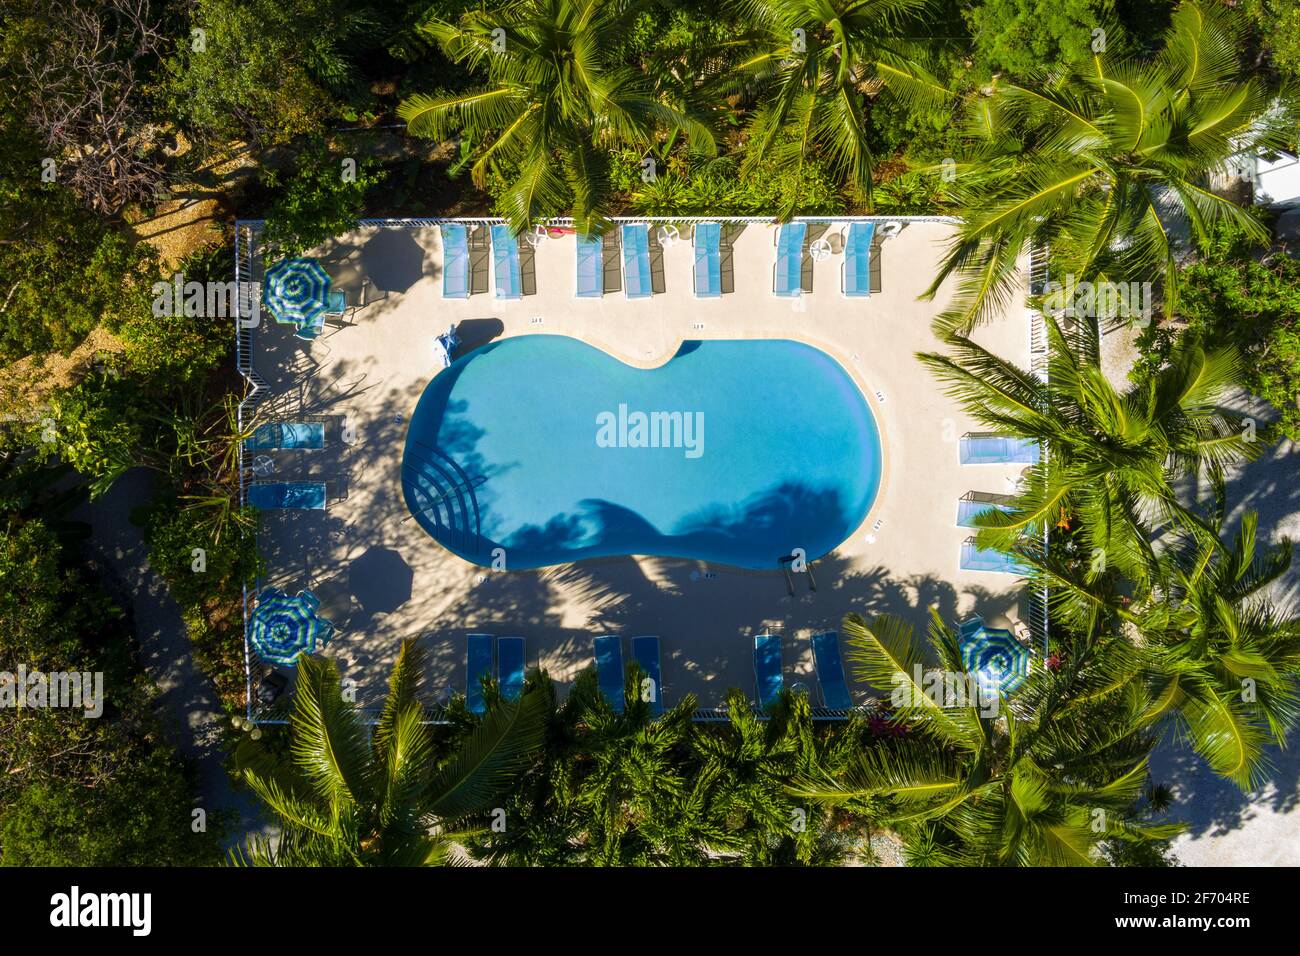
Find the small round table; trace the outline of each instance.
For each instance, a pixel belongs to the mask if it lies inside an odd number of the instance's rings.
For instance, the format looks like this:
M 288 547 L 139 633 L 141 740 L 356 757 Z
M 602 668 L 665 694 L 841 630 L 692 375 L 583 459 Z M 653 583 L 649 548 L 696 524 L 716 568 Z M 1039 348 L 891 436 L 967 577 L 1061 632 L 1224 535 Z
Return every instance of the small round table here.
M 662 225 L 659 227 L 656 233 L 659 243 L 664 246 L 669 246 L 681 239 L 680 233 L 676 225 L 670 223 Z
M 266 477 L 275 473 L 275 465 L 274 461 L 270 456 L 264 455 L 258 455 L 253 459 L 250 469 L 257 477 Z
M 825 238 L 819 238 L 810 244 L 809 249 L 809 254 L 812 259 L 819 262 L 829 259 L 833 252 L 833 248 L 829 240 Z

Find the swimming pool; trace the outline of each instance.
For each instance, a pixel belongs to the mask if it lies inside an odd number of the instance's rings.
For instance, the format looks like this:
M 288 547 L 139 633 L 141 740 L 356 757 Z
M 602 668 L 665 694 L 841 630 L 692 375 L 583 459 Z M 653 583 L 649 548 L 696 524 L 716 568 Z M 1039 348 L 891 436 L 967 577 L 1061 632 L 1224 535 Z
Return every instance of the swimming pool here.
M 670 361 L 655 369 L 636 369 L 579 340 L 556 335 L 525 335 L 492 343 L 463 357 L 432 379 L 411 417 L 402 462 L 402 488 L 410 515 L 440 544 L 476 565 L 508 569 L 540 568 L 595 557 L 642 555 L 695 559 L 746 568 L 777 569 L 783 556 L 821 557 L 846 540 L 864 520 L 878 491 L 881 472 L 880 434 L 862 393 L 842 367 L 819 349 L 788 340 L 688 341 Z

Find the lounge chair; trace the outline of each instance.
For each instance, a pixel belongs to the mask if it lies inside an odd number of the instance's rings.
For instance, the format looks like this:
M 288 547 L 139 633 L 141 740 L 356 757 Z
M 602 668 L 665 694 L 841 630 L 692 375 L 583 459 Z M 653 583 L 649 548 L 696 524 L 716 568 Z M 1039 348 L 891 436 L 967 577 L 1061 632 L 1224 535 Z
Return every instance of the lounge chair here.
M 958 501 L 957 522 L 957 527 L 972 528 L 979 527 L 975 520 L 979 515 L 988 511 L 997 510 L 1005 512 L 1012 510 L 1006 502 L 1006 497 L 972 492 Z
M 272 422 L 259 425 L 243 443 L 246 451 L 260 451 L 290 449 L 303 449 L 318 450 L 325 447 L 324 424 L 320 422 Z
M 603 242 L 601 236 L 591 236 L 577 235 L 576 297 L 602 297 L 604 290 L 604 273 L 602 260 Z
M 777 701 L 783 686 L 781 640 L 779 636 L 768 634 L 755 636 L 754 649 L 754 667 L 760 709 L 766 711 Z
M 469 634 L 467 642 L 466 697 L 466 706 L 471 713 L 482 714 L 487 709 L 483 693 L 482 677 L 491 677 L 493 670 L 493 636 L 486 634 Z
M 323 329 L 323 322 L 318 324 L 314 324 L 298 326 L 293 333 L 295 338 L 306 341 L 311 341 L 318 338 Z
M 973 538 L 963 542 L 961 549 L 960 566 L 962 570 L 981 571 L 1013 574 L 1022 576 L 1027 574 L 1030 570 L 1013 556 L 999 551 L 977 547 Z
M 472 295 L 485 294 L 489 288 L 489 268 L 491 256 L 490 229 L 487 225 L 480 224 L 471 226 L 468 237 L 469 269 L 469 290 Z
M 1012 436 L 986 433 L 963 435 L 958 445 L 961 464 L 1035 464 L 1039 462 L 1040 450 L 1037 442 Z
M 659 636 L 639 636 L 631 638 L 632 656 L 651 683 L 638 689 L 643 699 L 646 695 L 643 691 L 649 691 L 649 704 L 652 715 L 657 717 L 663 714 L 660 642 Z
M 597 668 L 597 676 L 599 689 L 615 712 L 622 713 L 625 708 L 625 685 L 626 673 L 624 669 L 620 638 L 615 635 L 598 636 L 594 640 L 594 651 Z
M 721 272 L 721 223 L 699 223 L 693 227 L 692 242 L 694 250 L 694 292 L 697 297 L 720 297 L 722 293 Z
M 621 234 L 620 229 L 610 229 L 607 233 L 601 236 L 602 290 L 603 294 L 616 293 L 622 290 Z
M 332 316 L 342 316 L 346 311 L 347 306 L 345 294 L 341 291 L 335 290 L 331 290 L 328 294 L 325 315 Z
M 525 640 L 521 637 L 499 637 L 497 641 L 497 668 L 498 680 L 502 697 L 507 700 L 516 700 L 521 696 L 525 678 Z
M 780 226 L 775 240 L 776 248 L 776 259 L 773 272 L 773 293 L 785 297 L 796 297 L 804 292 L 804 270 L 803 265 L 806 249 L 807 224 L 803 223 L 788 223 Z
M 520 269 L 520 257 L 518 240 L 508 225 L 496 224 L 491 226 L 491 239 L 495 297 L 502 299 L 517 299 L 522 297 Z
M 847 710 L 853 707 L 852 699 L 846 683 L 840 651 L 838 633 L 834 631 L 826 631 L 812 635 L 811 641 L 815 672 L 821 689 L 824 706 L 833 710 Z
M 443 257 L 443 298 L 470 298 L 470 271 L 467 229 L 465 225 L 457 223 L 446 223 L 441 225 L 441 230 Z
M 326 506 L 326 485 L 324 481 L 291 481 L 289 482 L 255 482 L 248 486 L 247 497 L 248 504 L 261 509 L 314 510 L 323 510 Z
M 845 236 L 843 260 L 841 268 L 842 290 L 845 297 L 868 297 L 871 293 L 872 242 L 875 231 L 875 224 L 856 222 L 849 225 Z
M 648 224 L 634 223 L 621 225 L 621 237 L 624 283 L 624 290 L 627 298 L 645 298 L 653 295 L 653 282 L 651 271 Z

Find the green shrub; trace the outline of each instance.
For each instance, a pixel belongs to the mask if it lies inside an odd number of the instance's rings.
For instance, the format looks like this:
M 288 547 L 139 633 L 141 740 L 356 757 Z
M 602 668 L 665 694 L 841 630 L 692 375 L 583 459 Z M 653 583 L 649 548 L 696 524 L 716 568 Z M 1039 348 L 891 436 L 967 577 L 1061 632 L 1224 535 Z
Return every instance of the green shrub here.
M 355 228 L 368 189 L 382 181 L 382 175 L 372 170 L 374 165 L 364 160 L 357 161 L 355 176 L 345 174 L 344 162 L 348 157 L 332 153 L 324 142 L 315 141 L 300 154 L 287 177 L 277 173 L 268 173 L 264 180 L 268 185 L 283 187 L 267 212 L 263 240 L 271 250 L 271 255 L 294 255 Z

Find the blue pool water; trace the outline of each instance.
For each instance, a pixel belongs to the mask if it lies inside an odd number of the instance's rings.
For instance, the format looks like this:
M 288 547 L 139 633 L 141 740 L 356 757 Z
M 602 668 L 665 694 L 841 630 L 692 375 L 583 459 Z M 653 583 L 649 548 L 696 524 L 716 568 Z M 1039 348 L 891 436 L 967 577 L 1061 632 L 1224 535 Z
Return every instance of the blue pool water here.
M 424 392 L 410 420 L 402 465 L 403 491 L 409 512 L 434 539 L 465 559 L 485 567 L 538 568 L 589 558 L 636 554 L 695 559 L 746 568 L 772 569 L 798 548 L 810 561 L 836 548 L 862 523 L 879 489 L 881 459 L 879 433 L 865 398 L 841 366 L 813 346 L 782 340 L 689 342 L 659 369 L 636 369 L 574 338 L 528 334 L 478 348 L 438 374 Z

